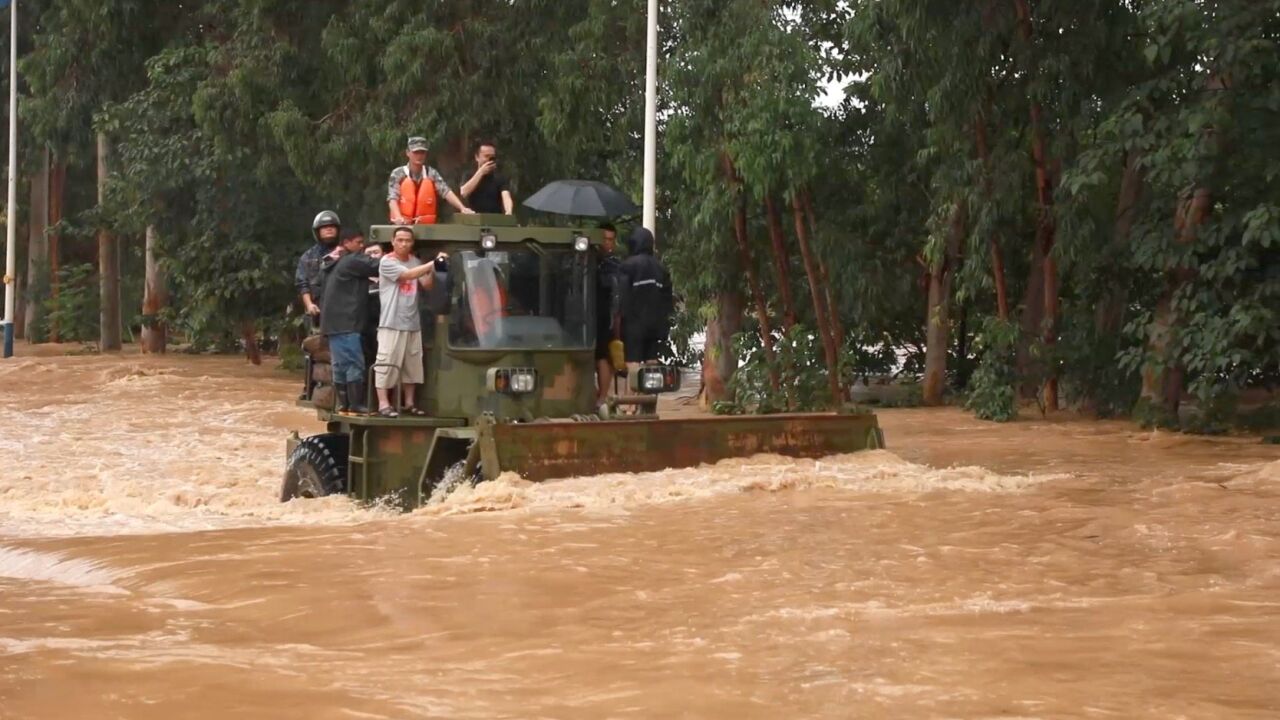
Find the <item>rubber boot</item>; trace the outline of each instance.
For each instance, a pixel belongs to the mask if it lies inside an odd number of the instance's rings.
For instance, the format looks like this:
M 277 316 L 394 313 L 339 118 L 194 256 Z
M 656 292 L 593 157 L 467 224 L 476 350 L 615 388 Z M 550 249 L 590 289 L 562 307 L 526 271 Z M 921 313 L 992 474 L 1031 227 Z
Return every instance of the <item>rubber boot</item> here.
M 366 391 L 364 382 L 347 382 L 345 390 L 351 414 L 360 415 L 368 415 L 369 409 L 364 402 L 364 395 Z
M 341 414 L 348 412 L 348 386 L 340 383 L 334 383 L 335 398 L 335 404 L 334 411 Z

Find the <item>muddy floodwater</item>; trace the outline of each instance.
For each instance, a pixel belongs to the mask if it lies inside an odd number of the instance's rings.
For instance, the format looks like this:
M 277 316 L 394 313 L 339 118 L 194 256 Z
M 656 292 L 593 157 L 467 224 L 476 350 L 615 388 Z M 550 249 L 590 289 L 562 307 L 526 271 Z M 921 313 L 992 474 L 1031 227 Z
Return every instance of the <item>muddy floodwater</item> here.
M 0 364 L 0 719 L 216 719 L 235 718 L 1280 718 L 1280 449 L 1249 438 L 1208 439 L 1141 430 L 1122 422 L 1028 420 L 1003 426 L 980 422 L 957 410 L 890 410 L 880 413 L 889 449 L 808 462 L 761 455 L 700 468 L 529 484 L 508 475 L 406 516 L 340 499 L 277 503 L 286 432 L 319 430 L 314 416 L 292 405 L 298 384 L 285 374 L 233 358 L 19 357 Z

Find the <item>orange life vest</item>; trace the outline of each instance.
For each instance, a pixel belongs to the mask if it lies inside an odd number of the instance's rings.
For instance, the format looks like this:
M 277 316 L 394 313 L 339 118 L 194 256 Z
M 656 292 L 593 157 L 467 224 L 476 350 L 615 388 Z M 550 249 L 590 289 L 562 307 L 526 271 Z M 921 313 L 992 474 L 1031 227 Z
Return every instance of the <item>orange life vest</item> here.
M 424 165 L 422 178 L 421 182 L 415 182 L 410 175 L 408 166 L 405 166 L 406 176 L 400 183 L 399 204 L 400 213 L 409 224 L 435 224 L 437 219 L 437 195 L 434 182 L 430 179 L 428 170 Z

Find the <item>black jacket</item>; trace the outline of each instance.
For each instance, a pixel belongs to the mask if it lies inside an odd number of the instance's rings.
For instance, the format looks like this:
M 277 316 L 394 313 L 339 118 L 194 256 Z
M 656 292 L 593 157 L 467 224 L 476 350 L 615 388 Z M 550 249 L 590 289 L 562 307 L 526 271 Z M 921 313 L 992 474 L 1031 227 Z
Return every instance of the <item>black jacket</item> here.
M 368 314 L 370 279 L 378 276 L 380 262 L 363 253 L 348 253 L 335 261 L 326 256 L 320 273 L 324 284 L 324 303 L 321 308 L 320 330 L 322 334 L 331 335 L 364 331 L 368 322 Z
M 624 326 L 628 325 L 634 329 L 643 328 L 647 334 L 665 335 L 668 329 L 673 308 L 673 294 L 669 273 L 653 253 L 654 241 L 652 233 L 646 228 L 636 227 L 627 240 L 630 255 L 620 264 L 618 274 L 618 287 L 621 297 L 621 315 Z
M 597 339 L 605 341 L 613 338 L 613 319 L 619 313 L 620 295 L 617 289 L 621 259 L 612 254 L 601 257 L 597 271 L 598 286 L 597 291 Z

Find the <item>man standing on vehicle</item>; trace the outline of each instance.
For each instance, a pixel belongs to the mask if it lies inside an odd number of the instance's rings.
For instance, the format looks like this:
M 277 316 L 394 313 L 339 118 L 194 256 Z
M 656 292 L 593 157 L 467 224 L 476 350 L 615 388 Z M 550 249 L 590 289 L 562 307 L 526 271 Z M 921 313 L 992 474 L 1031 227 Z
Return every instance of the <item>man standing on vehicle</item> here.
M 312 326 L 317 327 L 321 311 L 320 304 L 323 288 L 320 281 L 320 271 L 323 259 L 328 254 L 333 251 L 338 244 L 341 222 L 337 214 L 330 210 L 324 210 L 316 215 L 313 221 L 312 231 L 315 244 L 304 253 L 299 260 L 295 273 L 295 285 L 303 304 L 304 312 L 312 318 Z
M 369 411 L 365 403 L 365 360 L 362 337 L 367 321 L 370 280 L 379 276 L 382 251 L 376 244 L 365 250 L 363 234 L 357 232 L 345 236 L 337 251 L 326 256 L 322 273 L 325 278 L 324 289 L 325 304 L 321 311 L 320 330 L 327 338 L 332 358 L 333 381 L 337 399 L 336 411 L 365 414 Z
M 510 215 L 514 213 L 514 201 L 507 178 L 498 173 L 498 161 L 495 145 L 490 141 L 482 140 L 476 143 L 474 157 L 476 164 L 476 169 L 472 175 L 461 184 L 460 193 L 474 211 L 480 213 L 499 213 Z
M 627 366 L 632 373 L 640 363 L 653 364 L 657 362 L 661 346 L 667 339 L 673 307 L 673 295 L 669 272 L 654 255 L 654 239 L 651 231 L 643 227 L 636 227 L 628 238 L 629 255 L 619 266 L 618 285 L 622 299 L 621 307 L 622 331 Z
M 401 226 L 394 229 L 392 244 L 393 252 L 382 257 L 379 270 L 379 289 L 381 309 L 377 339 L 378 349 L 375 367 L 375 382 L 379 404 L 378 416 L 392 418 L 400 414 L 390 401 L 390 391 L 398 385 L 403 386 L 402 411 L 409 415 L 420 416 L 427 414 L 415 406 L 414 387 L 424 381 L 423 352 L 418 297 L 419 289 L 432 289 L 435 280 L 434 269 L 446 259 L 446 253 L 440 252 L 433 262 L 423 263 L 413 255 L 414 237 L 412 227 Z
M 315 244 L 300 257 L 295 272 L 295 286 L 301 300 L 304 312 L 307 317 L 306 323 L 309 335 L 303 342 L 303 351 L 308 359 L 303 392 L 299 399 L 311 400 L 315 381 L 312 372 L 310 360 L 313 355 L 321 352 L 321 336 L 310 334 L 319 329 L 320 304 L 323 289 L 320 274 L 322 260 L 337 247 L 341 223 L 337 214 L 329 209 L 316 214 L 313 220 L 312 233 Z
M 390 222 L 397 225 L 434 224 L 437 220 L 437 210 L 438 200 L 442 199 L 447 202 L 457 211 L 464 214 L 475 214 L 472 210 L 466 207 L 435 168 L 426 166 L 428 147 L 424 137 L 409 137 L 406 152 L 408 163 L 391 171 L 388 183 L 388 205 Z
M 600 228 L 603 236 L 597 273 L 597 320 L 595 357 L 597 374 L 597 405 L 603 404 L 608 399 L 612 379 L 622 366 L 615 368 L 612 362 L 611 342 L 621 339 L 618 312 L 619 299 L 617 290 L 618 276 L 621 260 L 616 254 L 616 227 L 609 223 L 601 223 Z

